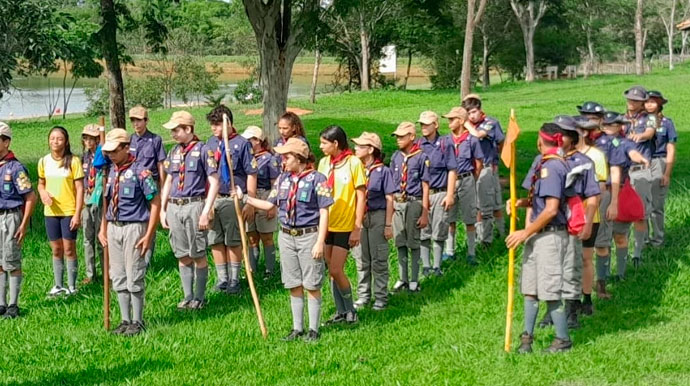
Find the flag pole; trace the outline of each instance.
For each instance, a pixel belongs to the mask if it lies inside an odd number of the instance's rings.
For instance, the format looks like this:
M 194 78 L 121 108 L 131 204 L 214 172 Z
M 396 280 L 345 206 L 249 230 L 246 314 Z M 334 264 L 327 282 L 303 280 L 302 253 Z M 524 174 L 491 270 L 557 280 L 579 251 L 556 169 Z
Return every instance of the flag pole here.
M 110 330 L 110 283 L 109 264 L 110 260 L 109 255 L 109 247 L 105 246 L 103 249 L 103 295 L 104 293 L 103 302 L 103 316 L 104 328 L 106 331 Z M 105 117 L 100 115 L 99 122 L 100 127 L 105 127 Z M 105 141 L 105 136 L 104 131 L 100 131 L 100 137 L 101 145 L 103 145 Z M 107 207 L 105 197 L 103 197 L 104 209 L 107 210 Z
M 514 280 L 515 248 L 510 248 L 508 259 L 508 282 L 507 297 L 506 328 L 504 346 L 505 352 L 510 352 L 512 323 L 513 317 L 514 285 Z M 516 191 L 516 146 L 515 139 L 510 144 L 510 156 L 511 158 L 509 180 L 510 188 L 510 233 L 515 232 L 517 216 L 516 209 L 517 192 Z M 510 116 L 511 121 L 515 121 L 515 112 L 512 108 Z

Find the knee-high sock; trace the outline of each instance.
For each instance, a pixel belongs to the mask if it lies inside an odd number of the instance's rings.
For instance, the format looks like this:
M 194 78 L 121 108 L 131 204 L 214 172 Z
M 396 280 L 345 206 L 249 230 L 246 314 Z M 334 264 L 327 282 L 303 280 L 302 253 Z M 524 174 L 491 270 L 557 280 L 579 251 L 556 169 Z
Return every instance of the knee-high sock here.
M 8 274 L 7 273 L 3 271 L 0 275 L 0 306 L 5 306 L 7 305 L 6 300 L 7 278 Z
M 430 258 L 431 250 L 431 240 L 422 240 L 421 242 L 420 249 L 421 257 L 424 269 L 425 268 L 430 268 L 431 266 Z
M 71 288 L 75 288 L 76 286 L 77 277 L 78 273 L 78 261 L 77 259 L 73 260 L 67 260 L 68 282 L 68 286 Z
M 258 246 L 254 247 L 251 247 L 250 254 L 250 266 L 253 272 L 257 272 L 258 266 L 258 262 L 260 254 L 260 250 Z
M 205 300 L 205 295 L 206 287 L 208 279 L 208 266 L 202 268 L 196 267 L 195 268 L 196 280 L 195 278 L 196 285 L 195 296 L 196 300 L 200 300 L 201 301 Z
M 132 308 L 132 318 L 134 322 L 143 322 L 143 313 L 145 297 L 145 292 L 142 288 L 142 290 L 138 292 L 130 293 L 131 302 Z
M 231 262 L 229 263 L 230 269 L 230 281 L 238 281 L 239 279 L 239 274 L 242 266 L 242 262 Z
M 320 298 L 322 297 L 316 298 L 309 297 L 308 300 L 309 325 L 309 329 L 318 332 L 320 320 L 322 299 Z
M 647 236 L 647 231 L 641 231 L 635 230 L 634 232 L 635 244 L 633 255 L 633 256 L 641 259 L 642 257 L 642 252 L 644 248 L 645 244 L 645 240 Z
M 434 240 L 433 243 L 434 263 L 433 268 L 439 268 L 441 267 L 442 255 L 443 245 L 443 241 L 438 241 Z
M 226 263 L 219 263 L 221 264 L 216 263 L 215 266 L 217 273 L 217 279 L 218 283 L 228 282 L 228 264 Z
M 276 255 L 275 252 L 275 246 L 271 245 L 269 246 L 264 246 L 264 248 L 266 271 L 273 273 L 275 268 Z
M 598 280 L 607 280 L 610 263 L 610 258 L 608 255 L 602 256 L 597 255 L 596 260 L 596 271 Z
M 547 301 L 548 311 L 554 324 L 556 332 L 556 337 L 563 340 L 569 340 L 570 338 L 568 332 L 567 318 L 563 302 L 559 300 L 560 301 Z
M 525 297 L 524 302 L 524 313 L 525 315 L 524 320 L 525 326 L 525 330 L 529 335 L 533 335 L 539 308 L 539 304 L 537 300 Z
M 126 291 L 117 291 L 118 301 L 119 305 L 121 314 L 122 321 L 131 322 L 130 305 L 130 292 Z
M 22 278 L 22 274 L 18 275 L 9 275 L 9 282 L 10 296 L 9 305 L 18 305 L 18 298 L 20 293 Z
M 53 261 L 54 281 L 54 285 L 58 287 L 63 287 L 64 262 L 63 258 L 59 258 L 53 257 Z
M 468 230 L 466 231 L 467 243 L 467 255 L 470 256 L 475 256 L 476 252 L 475 253 L 476 247 L 476 230 Z
M 408 252 L 407 247 L 397 247 L 397 251 L 399 270 L 399 276 L 401 281 L 405 282 L 409 282 L 408 271 Z
M 291 308 L 293 320 L 293 330 L 303 331 L 303 322 L 304 314 L 303 316 L 304 308 L 304 296 L 292 296 L 291 294 L 290 298 Z
M 339 289 L 334 279 L 331 279 L 330 283 L 331 285 L 331 289 L 333 296 L 337 314 L 342 314 L 346 312 L 346 311 L 343 299 Z
M 420 249 L 411 249 L 411 257 L 412 261 L 411 265 L 412 269 L 411 276 L 411 282 L 418 282 L 420 263 Z
M 448 237 L 445 242 L 445 253 L 448 255 L 453 256 L 455 252 L 456 240 L 456 227 L 450 227 Z
M 623 247 L 621 248 L 617 248 L 616 250 L 617 262 L 617 274 L 622 277 L 626 276 L 625 275 L 626 268 L 627 264 L 628 249 L 627 247 Z
M 184 296 L 184 301 L 189 301 L 193 300 L 193 296 L 194 296 L 193 292 L 194 272 L 193 266 L 191 265 L 180 265 L 179 267 Z
M 495 217 L 495 224 L 498 230 L 499 234 L 502 238 L 505 237 L 505 232 L 506 234 L 505 228 L 505 224 L 504 217 L 502 216 L 500 217 Z
M 353 302 L 352 294 L 352 290 L 351 286 L 346 288 L 340 288 L 338 289 L 340 293 L 342 298 L 345 311 L 346 312 L 354 311 L 355 310 Z

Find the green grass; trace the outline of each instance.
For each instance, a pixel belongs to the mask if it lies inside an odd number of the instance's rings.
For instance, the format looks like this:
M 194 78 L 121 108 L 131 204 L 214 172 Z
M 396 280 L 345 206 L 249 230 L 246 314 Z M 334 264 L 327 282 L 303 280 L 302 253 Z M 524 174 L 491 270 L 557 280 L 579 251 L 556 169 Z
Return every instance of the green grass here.
M 248 291 L 237 298 L 211 294 L 209 307 L 196 314 L 175 312 L 174 305 L 182 297 L 175 262 L 163 230 L 158 233 L 156 254 L 147 278 L 147 333 L 134 339 L 115 338 L 102 329 L 102 291 L 97 285 L 84 289 L 71 299 L 46 300 L 45 294 L 52 284 L 52 267 L 39 207 L 24 248 L 26 277 L 22 297 L 24 317 L 14 321 L 0 321 L 2 345 L 1 382 L 20 385 L 83 384 L 256 384 L 303 385 L 338 384 L 357 385 L 518 384 L 523 385 L 690 384 L 690 346 L 686 343 L 690 321 L 690 255 L 689 246 L 690 170 L 688 144 L 690 66 L 683 66 L 673 72 L 659 71 L 645 77 L 615 76 L 531 84 L 505 84 L 483 93 L 485 110 L 506 124 L 510 108 L 515 108 L 523 133 L 518 143 L 519 176 L 524 175 L 535 152 L 535 129 L 558 113 L 575 113 L 575 106 L 586 100 L 598 100 L 611 109 L 623 109 L 622 91 L 637 82 L 662 91 L 671 101 L 665 110 L 680 130 L 679 154 L 668 202 L 666 249 L 645 251 L 645 265 L 638 270 L 630 269 L 627 281 L 609 286 L 615 298 L 605 303 L 595 299 L 596 315 L 582 320 L 582 328 L 572 333 L 575 346 L 569 354 L 549 356 L 538 354 L 523 356 L 503 353 L 506 294 L 507 252 L 500 242 L 477 253 L 482 265 L 474 269 L 459 261 L 444 267 L 445 277 L 423 281 L 421 294 L 392 296 L 389 309 L 380 313 L 367 310 L 360 313 L 360 324 L 351 328 L 324 328 L 318 344 L 284 343 L 278 339 L 291 328 L 288 296 L 277 281 L 258 286 L 270 336 L 267 341 L 261 338 Z M 421 110 L 432 109 L 442 114 L 459 101 L 458 93 L 436 91 L 374 92 L 321 97 L 315 106 L 302 99 L 289 104 L 316 111 L 304 118 L 313 149 L 318 143 L 318 132 L 328 124 L 341 124 L 353 136 L 364 130 L 381 133 L 387 154 L 392 154 L 394 143 L 388 135 L 401 120 L 415 120 Z M 63 123 L 73 135 L 72 146 L 77 149 L 80 128 L 92 119 L 74 117 L 64 121 L 15 121 L 13 149 L 35 177 L 36 160 L 47 152 L 47 132 L 52 124 Z M 522 300 L 516 295 L 513 348 L 522 329 Z M 171 111 L 152 112 L 151 128 L 169 138 L 161 127 Z M 260 116 L 247 117 L 236 107 L 236 127 L 260 123 Z M 202 138 L 210 134 L 203 116 L 207 109 L 193 109 Z M 539 350 L 551 341 L 554 331 L 538 330 L 535 347 Z M 325 320 L 335 309 L 326 289 L 323 316 Z M 391 258 L 391 282 L 397 275 L 397 263 Z M 356 276 L 352 260 L 347 267 L 352 280 Z M 113 300 L 113 319 L 117 323 L 118 313 Z

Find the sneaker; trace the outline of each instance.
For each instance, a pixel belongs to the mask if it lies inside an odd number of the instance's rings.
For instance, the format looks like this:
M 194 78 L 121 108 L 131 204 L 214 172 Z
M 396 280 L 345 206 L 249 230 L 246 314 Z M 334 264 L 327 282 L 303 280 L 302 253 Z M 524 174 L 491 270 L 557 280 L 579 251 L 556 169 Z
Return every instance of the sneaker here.
M 380 311 L 384 310 L 387 306 L 386 302 L 378 300 L 377 300 L 372 307 L 372 310 L 376 311 Z
M 239 280 L 231 280 L 228 285 L 226 291 L 229 294 L 238 294 L 241 290 L 241 288 Z
M 567 319 L 568 329 L 576 329 L 580 328 L 580 326 L 577 313 L 578 313 L 580 302 L 579 300 L 568 300 L 566 304 Z
M 356 324 L 358 321 L 358 316 L 356 311 L 350 311 L 345 313 L 345 322 L 349 324 Z
M 420 291 L 420 287 L 418 282 L 410 282 L 409 285 L 409 291 L 412 292 L 418 292 Z
M 433 272 L 436 277 L 440 277 L 443 276 L 443 272 L 442 272 L 441 268 L 434 268 Z
M 336 313 L 329 319 L 325 322 L 324 321 L 323 325 L 326 326 L 343 323 L 346 321 L 345 314 L 342 314 Z
M 20 312 L 19 308 L 16 304 L 13 304 L 8 306 L 6 311 L 2 317 L 8 319 L 12 319 L 16 318 L 20 316 Z
M 471 255 L 468 255 L 466 259 L 467 260 L 467 264 L 471 266 L 477 266 L 478 264 L 477 260 L 476 260 L 475 256 Z
M 228 287 L 228 282 L 226 281 L 222 281 L 224 282 L 218 283 L 216 284 L 213 289 L 217 292 L 226 292 Z
M 143 323 L 138 321 L 133 321 L 123 333 L 122 335 L 125 336 L 134 336 L 139 334 L 145 331 L 145 329 Z
M 112 334 L 117 335 L 121 335 L 126 331 L 130 324 L 130 322 L 126 321 L 123 320 L 116 328 L 111 331 Z
M 184 300 L 183 300 L 177 304 L 177 310 L 182 311 L 190 310 L 191 308 L 190 306 L 192 301 Z
M 633 257 L 633 265 L 635 269 L 639 268 L 641 264 L 641 258 L 639 257 Z
M 409 286 L 407 282 L 402 281 L 398 280 L 394 285 L 392 289 L 393 294 L 394 293 L 398 293 L 405 289 L 407 289 Z
M 0 316 L 1 316 L 5 314 L 7 310 L 7 306 L 3 305 L 0 305 Z
M 300 337 L 304 335 L 304 332 L 302 331 L 296 330 L 292 330 L 289 334 L 281 339 L 283 341 L 290 342 L 288 341 L 293 341 Z
M 580 307 L 580 312 L 582 315 L 589 316 L 593 315 L 594 311 L 594 308 L 592 303 L 582 303 Z
M 77 288 L 72 286 L 67 289 L 66 290 L 66 295 L 70 296 L 75 295 L 77 294 L 78 290 Z
M 319 340 L 320 336 L 319 332 L 318 332 L 314 330 L 310 329 L 308 333 L 304 338 L 305 342 L 315 342 Z
M 555 338 L 551 345 L 543 351 L 546 353 L 555 353 L 569 351 L 572 347 L 572 341 L 570 340 L 563 340 L 559 338 Z
M 527 333 L 528 332 L 523 332 L 520 337 L 521 341 L 521 345 L 519 347 L 517 351 L 517 353 L 522 354 L 532 353 L 532 350 L 533 336 Z
M 68 290 L 62 287 L 58 286 L 55 286 L 51 288 L 52 289 L 48 292 L 48 296 L 52 297 L 56 297 L 64 295 L 68 293 Z
M 355 309 L 360 310 L 360 309 L 364 309 L 369 303 L 369 301 L 368 300 L 358 299 L 354 304 Z
M 538 327 L 541 328 L 546 328 L 554 324 L 552 320 L 549 312 L 547 311 L 544 316 L 542 320 L 539 322 Z
M 422 271 L 422 276 L 425 277 L 429 277 L 431 275 L 431 271 L 432 271 L 430 267 L 424 267 Z
M 454 260 L 454 254 L 444 253 L 442 255 L 442 261 Z
M 273 272 L 267 271 L 265 271 L 263 276 L 263 280 L 266 281 L 267 281 L 271 280 L 273 276 Z
M 188 308 L 192 310 L 199 310 L 203 309 L 206 304 L 206 300 L 201 300 L 195 299 L 190 302 L 189 303 Z

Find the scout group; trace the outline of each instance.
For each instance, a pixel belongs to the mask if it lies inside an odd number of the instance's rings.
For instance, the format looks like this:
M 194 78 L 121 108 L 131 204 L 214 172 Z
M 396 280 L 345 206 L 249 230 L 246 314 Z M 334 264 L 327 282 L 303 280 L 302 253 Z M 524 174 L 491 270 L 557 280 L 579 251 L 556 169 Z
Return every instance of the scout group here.
M 480 96 L 472 94 L 445 115 L 451 133 L 441 136 L 439 117 L 432 110 L 420 114 L 421 137 L 415 123 L 402 121 L 392 133 L 398 147 L 386 167 L 380 136 L 366 131 L 352 140 L 354 151 L 341 126 L 329 126 L 320 133 L 320 150 L 326 155 L 316 164 L 299 117 L 290 111 L 279 117 L 279 139 L 270 147 L 261 129 L 251 125 L 240 136 L 232 126 L 232 112 L 223 105 L 206 114 L 213 133 L 205 144 L 197 136 L 194 117 L 186 111 L 175 112 L 165 126 L 176 144 L 166 156 L 161 137 L 147 130 L 147 110 L 137 106 L 128 113 L 135 133 L 89 125 L 82 131 L 83 156 L 73 156 L 67 130 L 55 126 L 49 134 L 50 153 L 38 161 L 38 193 L 44 206 L 45 224 L 52 251 L 54 285 L 48 296 L 68 296 L 76 292 L 78 266 L 75 244 L 78 228 L 83 229 L 87 284 L 96 278 L 95 258 L 102 255 L 101 246 L 109 247 L 111 284 L 117 295 L 122 320 L 112 333 L 130 336 L 144 332 L 143 315 L 146 270 L 152 256 L 157 225 L 169 230 L 170 245 L 177 260 L 184 298 L 177 305 L 178 310 L 197 310 L 205 307 L 208 272 L 207 246 L 210 250 L 217 275 L 215 290 L 237 295 L 241 290 L 241 243 L 238 216 L 246 221 L 252 271 L 259 272 L 258 263 L 263 248 L 265 279 L 276 273 L 275 232 L 280 252 L 280 275 L 290 297 L 293 325 L 285 340 L 318 340 L 322 300 L 321 289 L 328 270 L 336 313 L 324 324 L 357 323 L 357 308 L 386 309 L 389 293 L 389 242 L 392 238 L 397 254 L 399 277 L 390 292 L 420 292 L 420 278 L 442 274 L 442 261 L 456 257 L 456 224 L 465 224 L 464 256 L 469 265 L 477 265 L 476 244 L 492 244 L 494 231 L 505 237 L 502 191 L 497 171 L 504 135 L 499 122 L 483 113 Z M 664 205 L 675 156 L 676 133 L 672 121 L 661 113 L 667 100 L 659 93 L 636 86 L 625 91 L 626 114 L 615 113 L 592 101 L 577 107 L 579 116 L 561 115 L 540 127 L 537 146 L 539 152 L 521 186 L 529 193 L 516 204 L 527 209 L 525 228 L 506 236 L 508 248 L 524 244 L 521 275 L 525 324 L 518 352 L 531 352 L 539 300 L 546 302 L 547 312 L 539 326 L 555 326 L 556 336 L 547 352 L 570 350 L 569 328 L 578 328 L 578 315 L 591 315 L 593 286 L 599 299 L 609 299 L 607 279 L 624 279 L 628 260 L 630 224 L 618 214 L 619 194 L 630 183 L 644 205 L 644 217 L 634 222 L 632 262 L 636 267 L 642 263 L 645 244 L 660 246 L 664 241 Z M 26 170 L 9 149 L 12 137 L 10 126 L 0 122 L 1 225 L 0 314 L 9 319 L 19 316 L 18 300 L 21 283 L 21 244 L 37 200 Z M 357 264 L 356 301 L 344 265 L 350 251 Z M 584 223 L 571 227 L 574 196 L 584 212 Z M 610 274 L 611 242 L 615 245 L 616 276 Z M 230 132 L 227 144 L 222 138 L 224 117 L 228 117 Z M 242 202 L 240 216 L 235 213 L 234 196 Z M 308 321 L 304 323 L 305 289 Z M 62 281 L 66 265 L 67 287 Z M 232 157 L 224 157 L 228 145 Z

